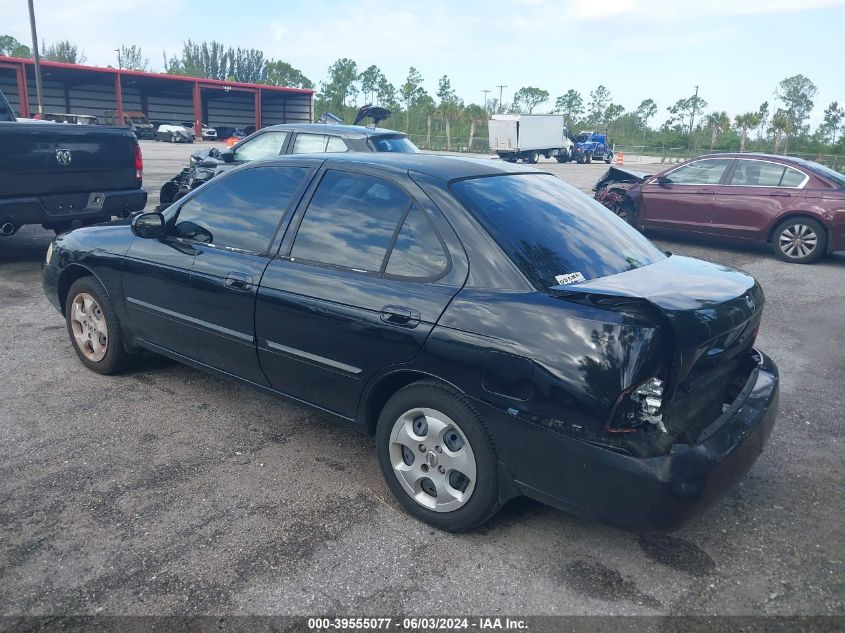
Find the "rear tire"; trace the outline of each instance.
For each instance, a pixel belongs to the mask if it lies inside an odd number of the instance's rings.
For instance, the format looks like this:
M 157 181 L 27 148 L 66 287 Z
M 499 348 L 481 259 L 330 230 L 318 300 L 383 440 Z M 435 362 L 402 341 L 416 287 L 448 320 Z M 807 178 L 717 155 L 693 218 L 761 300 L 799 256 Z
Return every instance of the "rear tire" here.
M 535 151 L 531 152 L 526 156 L 525 161 L 530 164 L 534 164 L 538 163 L 539 157 L 539 156 L 538 152 Z
M 65 314 L 67 329 L 72 344 L 80 360 L 86 367 L 99 374 L 109 375 L 118 373 L 126 367 L 128 358 L 124 345 L 122 329 L 113 305 L 101 283 L 95 277 L 90 276 L 80 278 L 71 285 L 65 301 Z
M 773 235 L 772 245 L 776 256 L 780 259 L 789 263 L 806 264 L 814 262 L 825 254 L 827 247 L 827 236 L 825 228 L 817 221 L 804 217 L 794 217 L 787 220 L 778 225 Z
M 404 387 L 390 398 L 380 413 L 375 439 L 379 463 L 387 484 L 398 501 L 408 512 L 431 526 L 450 532 L 464 532 L 474 529 L 489 519 L 499 508 L 497 461 L 492 441 L 479 415 L 459 392 L 439 382 L 423 381 Z

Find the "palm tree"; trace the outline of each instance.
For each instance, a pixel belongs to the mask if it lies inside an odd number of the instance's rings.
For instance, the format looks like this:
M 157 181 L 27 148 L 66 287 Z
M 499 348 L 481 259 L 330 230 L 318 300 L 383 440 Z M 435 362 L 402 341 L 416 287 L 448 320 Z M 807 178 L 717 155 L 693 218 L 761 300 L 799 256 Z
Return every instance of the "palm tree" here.
M 437 115 L 444 121 L 447 140 L 447 151 L 451 151 L 451 121 L 458 118 L 462 109 L 462 104 L 455 99 L 446 99 L 441 102 L 437 109 Z
M 415 107 L 426 117 L 427 134 L 426 137 L 426 149 L 431 149 L 431 137 L 432 119 L 436 110 L 436 106 L 432 97 L 426 94 L 419 97 Z
M 740 152 L 744 152 L 749 130 L 755 129 L 761 122 L 761 116 L 759 112 L 750 112 L 735 116 L 735 128 L 740 132 Z
M 711 137 L 711 142 L 710 149 L 713 150 L 719 136 L 730 129 L 730 119 L 725 111 L 709 113 L 705 120 L 705 126 L 709 129 Z
M 471 104 L 463 110 L 464 117 L 470 122 L 470 126 L 468 146 L 469 151 L 472 151 L 473 147 L 473 142 L 477 123 L 484 123 L 488 117 L 488 112 L 480 106 L 476 104 Z

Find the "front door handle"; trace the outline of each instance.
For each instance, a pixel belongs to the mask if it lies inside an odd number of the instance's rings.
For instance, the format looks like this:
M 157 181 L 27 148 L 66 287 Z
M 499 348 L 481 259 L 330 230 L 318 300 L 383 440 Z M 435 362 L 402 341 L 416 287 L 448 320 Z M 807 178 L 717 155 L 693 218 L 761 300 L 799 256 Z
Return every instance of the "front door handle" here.
M 399 325 L 407 327 L 416 327 L 420 321 L 420 312 L 405 306 L 393 305 L 386 305 L 381 310 L 380 317 L 383 322 L 395 325 Z
M 233 272 L 229 272 L 225 279 L 225 286 L 230 289 L 242 291 L 247 291 L 251 289 L 253 284 L 252 281 L 252 277 L 242 273 Z
M 789 192 L 786 192 L 776 191 L 771 193 L 768 195 L 779 197 L 790 197 L 793 195 Z
M 696 190 L 695 193 L 701 195 L 710 195 L 715 194 L 715 191 L 711 190 Z

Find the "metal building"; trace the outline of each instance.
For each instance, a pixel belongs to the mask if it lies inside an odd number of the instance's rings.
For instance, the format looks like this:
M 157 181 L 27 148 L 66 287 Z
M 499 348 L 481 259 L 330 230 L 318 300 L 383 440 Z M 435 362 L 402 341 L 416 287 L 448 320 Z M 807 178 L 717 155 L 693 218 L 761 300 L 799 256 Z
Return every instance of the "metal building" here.
M 93 115 L 102 118 L 106 110 L 117 111 L 117 120 L 123 121 L 122 111 L 143 111 L 151 121 L 175 123 L 194 121 L 197 137 L 201 133 L 200 124 L 205 123 L 212 127 L 228 126 L 242 128 L 253 125 L 257 128 L 280 123 L 311 122 L 313 90 L 223 81 L 191 77 L 41 61 L 44 112 Z M 37 103 L 33 60 L 0 56 L 0 88 L 19 117 L 32 117 L 37 111 Z

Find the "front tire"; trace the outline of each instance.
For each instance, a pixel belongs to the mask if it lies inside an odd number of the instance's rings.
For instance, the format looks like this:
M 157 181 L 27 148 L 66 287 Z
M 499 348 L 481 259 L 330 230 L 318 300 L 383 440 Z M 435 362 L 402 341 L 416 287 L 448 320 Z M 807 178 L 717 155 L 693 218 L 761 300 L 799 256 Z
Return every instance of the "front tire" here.
M 93 277 L 83 277 L 74 282 L 69 289 L 65 303 L 65 314 L 68 333 L 72 344 L 81 362 L 94 372 L 106 375 L 118 373 L 127 365 L 127 355 L 123 343 L 122 329 L 111 301 L 102 285 Z
M 773 246 L 776 256 L 785 262 L 804 264 L 811 263 L 819 259 L 826 252 L 827 244 L 827 236 L 824 227 L 817 221 L 804 217 L 797 217 L 786 220 L 776 228 L 773 238 Z
M 568 150 L 561 150 L 556 157 L 557 163 L 565 163 L 571 161 L 571 156 Z
M 525 161 L 530 164 L 534 164 L 538 163 L 539 157 L 539 156 L 538 152 L 535 151 L 531 152 L 526 156 Z
M 499 506 L 496 456 L 490 437 L 480 417 L 463 396 L 451 388 L 438 382 L 426 381 L 412 384 L 400 390 L 390 398 L 381 411 L 376 432 L 376 445 L 380 467 L 391 492 L 408 512 L 431 526 L 450 532 L 464 532 L 476 528 L 495 514 Z

